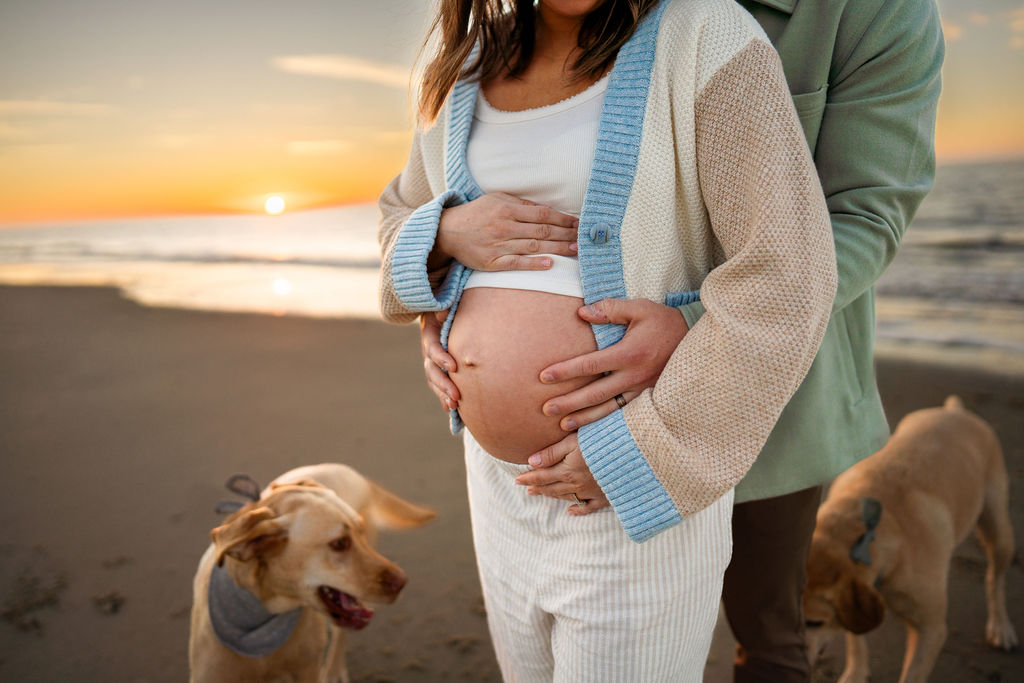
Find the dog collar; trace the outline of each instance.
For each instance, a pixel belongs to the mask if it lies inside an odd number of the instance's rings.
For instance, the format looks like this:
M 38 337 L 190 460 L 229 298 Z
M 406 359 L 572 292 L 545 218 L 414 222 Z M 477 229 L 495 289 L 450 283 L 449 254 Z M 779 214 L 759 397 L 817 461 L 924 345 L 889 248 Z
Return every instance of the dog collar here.
M 238 654 L 250 657 L 264 657 L 275 651 L 287 642 L 299 620 L 303 608 L 299 607 L 287 612 L 275 614 L 268 611 L 254 594 L 238 585 L 222 567 L 214 566 L 210 578 L 208 594 L 209 615 L 214 633 L 221 643 Z
M 856 562 L 870 566 L 872 562 L 870 551 L 870 544 L 875 538 L 875 529 L 879 523 L 882 513 L 882 504 L 874 498 L 867 497 L 862 500 L 862 520 L 865 524 L 866 532 L 859 537 L 850 550 L 850 557 Z

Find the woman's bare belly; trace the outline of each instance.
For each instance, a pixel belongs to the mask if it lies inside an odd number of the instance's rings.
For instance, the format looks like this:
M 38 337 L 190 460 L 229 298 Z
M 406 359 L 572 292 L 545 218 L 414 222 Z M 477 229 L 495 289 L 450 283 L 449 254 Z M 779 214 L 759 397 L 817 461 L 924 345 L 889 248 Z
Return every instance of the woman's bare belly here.
M 579 298 L 537 291 L 481 287 L 464 290 L 449 336 L 448 349 L 457 362 L 457 371 L 449 375 L 460 391 L 459 412 L 463 421 L 479 444 L 490 454 L 501 459 L 522 464 L 534 453 L 559 441 L 567 435 L 559 426 L 559 417 L 547 417 L 541 411 L 542 405 L 550 398 L 565 394 L 592 381 L 594 376 L 552 384 L 542 384 L 539 379 L 540 371 L 551 364 L 596 350 L 596 343 L 590 325 L 582 321 L 576 312 L 583 302 Z

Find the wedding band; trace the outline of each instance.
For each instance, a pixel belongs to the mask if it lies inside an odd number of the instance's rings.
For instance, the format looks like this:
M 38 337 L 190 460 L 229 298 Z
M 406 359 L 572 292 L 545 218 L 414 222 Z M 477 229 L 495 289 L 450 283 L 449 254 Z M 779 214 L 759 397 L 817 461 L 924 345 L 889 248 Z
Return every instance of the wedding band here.
M 586 505 L 584 502 L 579 499 L 576 493 L 572 493 L 571 495 L 576 505 L 583 507 Z
M 613 397 L 616 403 L 620 409 L 626 407 L 626 401 L 621 393 Z

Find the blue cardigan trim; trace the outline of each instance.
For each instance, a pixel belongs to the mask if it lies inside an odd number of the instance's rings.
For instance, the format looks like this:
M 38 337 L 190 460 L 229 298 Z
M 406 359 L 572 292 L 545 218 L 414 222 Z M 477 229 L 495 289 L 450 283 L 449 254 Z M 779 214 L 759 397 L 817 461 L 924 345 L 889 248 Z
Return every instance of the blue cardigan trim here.
M 443 209 L 467 201 L 455 190 L 448 190 L 429 202 L 417 208 L 402 227 L 396 243 L 391 269 L 392 280 L 396 294 L 402 303 L 412 311 L 423 312 L 442 310 L 452 305 L 461 291 L 450 272 L 439 292 L 435 295 L 430 286 L 426 266 L 427 258 L 436 238 L 440 215 Z
M 621 48 L 610 76 L 598 132 L 596 151 L 580 222 L 579 255 L 585 300 L 588 304 L 606 298 L 626 298 L 619 229 L 633 188 L 661 16 L 669 3 L 663 1 L 643 19 L 628 42 Z M 633 541 L 641 542 L 682 521 L 674 504 L 634 441 L 621 411 L 616 411 L 600 421 L 580 428 L 578 435 L 580 450 L 589 468 L 611 504 L 624 530 Z M 593 326 L 598 347 L 603 349 L 621 340 L 626 328 L 620 325 L 602 324 Z
M 700 293 L 698 289 L 691 291 L 667 293 L 665 297 L 665 305 L 671 307 L 678 307 L 692 303 L 700 300 Z
M 660 20 L 668 2 L 661 2 L 642 19 L 628 42 L 619 50 L 604 98 L 594 160 L 581 214 L 578 241 L 581 273 L 585 302 L 590 303 L 606 298 L 626 298 L 619 230 L 632 189 L 638 158 Z M 584 458 L 613 507 L 625 532 L 638 543 L 682 521 L 674 504 L 635 443 L 620 410 L 579 430 L 579 443 Z M 435 212 L 427 211 L 413 229 L 429 236 L 429 242 L 412 238 L 407 246 L 400 237 L 393 263 L 405 265 L 407 257 L 420 265 L 415 274 L 402 270 L 401 275 L 420 278 L 420 286 L 407 288 L 417 294 L 408 299 L 424 307 L 411 310 L 451 310 L 442 330 L 442 343 L 447 348 L 447 337 L 469 270 L 455 263 L 438 296 L 425 297 L 421 286 L 427 286 L 425 260 L 436 234 L 437 221 L 444 204 L 434 200 Z M 461 201 L 471 201 L 484 194 L 468 171 L 466 151 L 479 84 L 474 81 L 460 81 L 451 92 L 445 176 L 448 189 Z M 626 329 L 622 325 L 601 324 L 592 326 L 599 349 L 620 341 Z M 454 410 L 451 419 L 453 434 L 463 425 Z
M 633 541 L 642 542 L 680 522 L 681 517 L 654 473 L 637 450 L 621 410 L 595 423 L 585 425 L 578 430 L 578 442 L 587 464 L 615 511 L 624 530 Z

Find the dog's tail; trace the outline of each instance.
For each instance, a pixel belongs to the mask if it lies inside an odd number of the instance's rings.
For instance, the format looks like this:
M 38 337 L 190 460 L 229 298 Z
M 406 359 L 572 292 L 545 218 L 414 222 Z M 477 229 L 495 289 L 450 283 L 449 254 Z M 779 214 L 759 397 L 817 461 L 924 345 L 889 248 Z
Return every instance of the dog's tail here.
M 436 517 L 436 512 L 431 508 L 412 503 L 374 482 L 370 481 L 370 502 L 364 510 L 364 515 L 372 518 L 372 522 L 379 528 L 393 530 L 409 529 L 423 525 Z
M 956 395 L 950 395 L 946 400 L 944 404 L 944 408 L 948 410 L 961 410 L 961 411 L 965 409 L 962 400 Z

